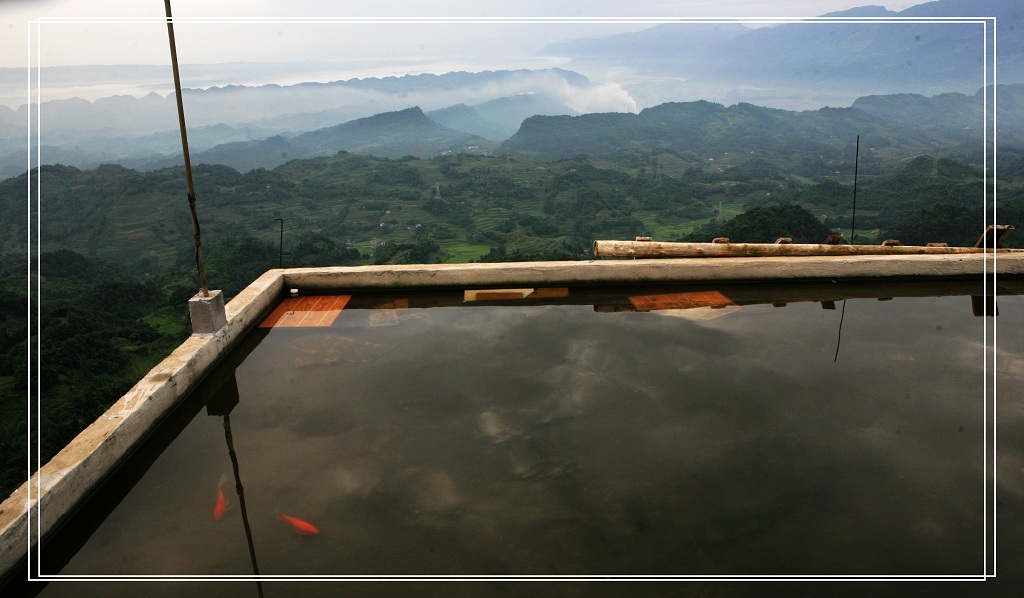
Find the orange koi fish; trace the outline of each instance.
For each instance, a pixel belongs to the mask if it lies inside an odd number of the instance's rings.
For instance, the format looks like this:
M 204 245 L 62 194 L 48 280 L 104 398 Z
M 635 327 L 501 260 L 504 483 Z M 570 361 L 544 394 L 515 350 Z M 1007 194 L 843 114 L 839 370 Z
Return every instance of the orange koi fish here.
M 223 474 L 218 485 L 218 496 L 213 515 L 214 515 L 214 519 L 218 521 L 222 519 L 228 507 L 228 502 L 222 490 L 222 486 L 226 479 L 226 474 Z
M 277 511 L 276 513 L 278 518 L 290 524 L 298 534 L 306 535 L 317 534 L 319 533 L 319 529 L 313 525 L 307 522 L 297 518 L 289 516 Z

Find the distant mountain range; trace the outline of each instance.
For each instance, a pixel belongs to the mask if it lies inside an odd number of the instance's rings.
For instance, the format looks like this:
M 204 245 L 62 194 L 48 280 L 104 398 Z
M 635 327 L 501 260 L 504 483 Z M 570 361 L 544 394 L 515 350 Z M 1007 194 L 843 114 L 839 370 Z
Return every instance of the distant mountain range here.
M 511 122 L 552 100 L 537 94 L 504 98 L 473 107 L 462 104 L 427 113 L 418 107 L 383 113 L 296 135 L 277 135 L 258 140 L 233 141 L 191 154 L 192 164 L 220 164 L 244 172 L 260 167 L 270 169 L 295 159 L 334 155 L 340 151 L 394 159 L 406 156 L 427 157 L 451 153 L 502 154 L 507 152 L 549 162 L 585 154 L 596 158 L 619 159 L 625 151 L 714 157 L 729 152 L 766 150 L 792 159 L 785 167 L 800 172 L 796 161 L 807 159 L 809 151 L 825 161 L 843 159 L 851 141 L 859 134 L 866 149 L 895 151 L 896 156 L 916 151 L 958 156 L 970 162 L 982 163 L 984 108 L 994 91 L 999 96 L 999 140 L 1002 145 L 1024 146 L 1024 83 L 984 90 L 972 94 L 949 93 L 928 97 L 912 93 L 859 97 L 850 108 L 825 108 L 814 111 L 781 110 L 744 103 L 728 106 L 706 101 L 666 103 L 637 113 L 597 113 L 574 115 L 536 115 L 525 118 L 513 132 Z M 147 172 L 183 163 L 180 150 L 160 155 L 111 157 L 104 161 Z M 45 150 L 54 161 L 87 169 L 100 165 L 85 149 L 74 152 L 56 148 Z M 0 163 L 0 174 L 11 176 L 24 172 L 24 155 L 19 153 Z M 502 142 L 493 138 L 511 132 Z M 238 133 L 229 127 L 224 133 Z
M 446 153 L 484 153 L 496 147 L 497 143 L 474 135 L 449 129 L 427 117 L 418 106 L 399 111 L 384 113 L 294 136 L 277 135 L 263 140 L 226 143 L 192 155 L 191 159 L 194 164 L 217 164 L 229 166 L 241 172 L 246 172 L 255 168 L 272 168 L 294 159 L 333 155 L 342 150 L 388 158 L 397 158 L 408 155 L 431 156 Z M 183 163 L 179 151 L 179 156 L 167 156 L 156 159 L 128 159 L 117 162 L 122 165 L 140 170 L 153 170 Z M 473 108 L 463 106 L 465 110 L 475 114 Z
M 957 110 L 965 98 L 947 94 L 972 94 L 984 85 L 984 30 L 976 23 L 891 22 L 895 19 L 949 16 L 997 16 L 999 83 L 1024 83 L 1024 13 L 1017 0 L 937 0 L 896 12 L 874 5 L 833 14 L 834 22 L 787 23 L 752 30 L 739 22 L 662 24 L 639 32 L 575 40 L 550 45 L 541 53 L 564 58 L 567 68 L 527 69 L 346 79 L 325 83 L 250 86 L 236 85 L 185 90 L 184 97 L 193 159 L 222 161 L 242 169 L 346 149 L 386 156 L 465 150 L 484 151 L 513 136 L 528 117 L 615 113 L 634 116 L 643 108 L 704 99 L 724 106 L 744 104 L 802 109 L 854 105 L 863 111 L 898 94 L 910 94 L 898 106 L 925 100 L 931 109 L 943 97 Z M 180 149 L 174 96 L 151 93 L 143 97 L 113 96 L 91 102 L 76 98 L 42 103 L 42 163 L 65 163 L 88 168 L 108 161 L 146 169 L 174 162 Z M 27 110 L 0 106 L 0 178 L 24 172 Z M 153 67 L 55 67 L 66 80 L 135 76 L 150 79 L 158 74 Z M 357 120 L 415 108 L 434 124 L 428 124 L 415 114 L 415 131 L 369 133 L 373 120 L 356 125 Z M 907 107 L 901 116 L 908 125 L 920 121 L 919 111 Z M 196 67 L 197 81 L 208 81 L 202 65 Z M 310 133 L 341 126 L 334 134 Z M 600 80 L 580 74 L 601 73 Z
M 752 30 L 738 23 L 675 23 L 659 25 L 643 31 L 550 44 L 541 53 L 569 57 L 566 67 L 585 73 L 598 68 L 636 73 L 636 82 L 624 85 L 641 105 L 652 105 L 648 98 L 664 101 L 665 95 L 675 93 L 678 99 L 708 99 L 728 104 L 743 101 L 757 104 L 801 108 L 848 104 L 854 98 L 865 95 L 903 93 L 934 95 L 947 92 L 970 93 L 984 85 L 985 31 L 979 23 L 921 21 L 938 17 L 997 17 L 997 30 L 988 32 L 988 58 L 993 57 L 993 39 L 998 39 L 998 83 L 1024 83 L 1024 11 L 1019 0 L 938 0 L 894 12 L 879 6 L 867 6 L 825 15 L 836 20 L 792 22 Z
M 397 158 L 409 155 L 426 157 L 448 153 L 468 153 L 489 154 L 504 140 L 515 134 L 523 120 L 531 115 L 576 113 L 556 99 L 542 94 L 523 94 L 509 98 L 501 98 L 475 106 L 460 104 L 425 114 L 419 107 L 384 113 L 293 136 L 278 135 L 262 140 L 221 144 L 192 156 L 192 162 L 227 165 L 243 173 L 257 167 L 272 168 L 293 159 L 332 155 L 342 150 L 388 158 Z M 173 155 L 157 159 L 121 160 L 116 163 L 142 170 L 150 170 L 183 163 L 181 158 Z
M 302 83 L 288 86 L 268 85 L 253 87 L 234 85 L 182 91 L 188 127 L 207 127 L 223 124 L 234 128 L 270 131 L 274 134 L 304 132 L 381 113 L 419 106 L 427 110 L 437 110 L 458 104 L 474 106 L 502 98 L 524 95 L 542 98 L 538 102 L 518 102 L 509 116 L 524 118 L 533 114 L 577 113 L 571 106 L 599 86 L 577 73 L 560 69 L 541 69 L 409 75 L 398 77 L 353 79 L 324 83 Z M 151 93 L 139 98 L 123 95 L 104 98 L 91 102 L 77 98 L 44 102 L 41 108 L 44 143 L 63 146 L 77 144 L 94 137 L 129 137 L 144 136 L 177 129 L 176 103 L 173 94 L 166 97 Z M 27 106 L 14 110 L 0 106 L 0 137 L 24 138 L 27 119 Z M 602 106 L 603 109 L 629 109 L 626 104 Z
M 543 93 L 525 93 L 509 97 L 503 97 L 473 106 L 460 104 L 426 113 L 430 118 L 448 128 L 473 134 L 495 142 L 501 141 L 513 135 L 519 128 L 523 120 L 533 115 L 574 115 L 579 113 L 566 105 L 564 101 L 553 95 Z
M 811 159 L 823 164 L 848 158 L 851 144 L 857 136 L 874 157 L 861 156 L 869 160 L 931 152 L 937 155 L 952 155 L 978 165 L 983 164 L 985 148 L 984 139 L 985 89 L 973 95 L 954 93 L 928 97 L 912 94 L 861 97 L 849 108 L 825 108 L 815 111 L 786 111 L 741 103 L 729 107 L 705 101 L 665 104 L 645 109 L 638 114 L 589 114 L 577 116 L 535 116 L 525 121 L 519 131 L 502 145 L 501 150 L 539 160 L 561 160 L 584 154 L 593 158 L 616 159 L 629 152 L 670 153 L 679 156 L 717 157 L 732 152 L 753 153 L 768 152 L 786 162 L 785 167 L 793 171 L 814 174 L 800 166 L 799 161 Z M 1001 145 L 1024 146 L 1024 84 L 997 87 L 1000 101 L 998 115 Z
M 322 154 L 314 147 L 305 147 L 305 139 L 296 141 L 303 133 L 416 106 L 430 111 L 436 122 L 461 133 L 464 139 L 477 136 L 481 139 L 468 145 L 485 147 L 512 135 L 524 119 L 533 115 L 578 114 L 571 104 L 599 94 L 600 87 L 577 73 L 559 69 L 471 72 L 346 80 L 327 84 L 307 83 L 290 86 L 269 85 L 257 87 L 233 86 L 183 91 L 191 152 L 195 155 L 226 143 L 234 144 L 233 154 L 251 152 L 252 158 L 236 166 L 271 165 L 263 156 L 272 144 L 282 145 L 274 154 L 299 157 Z M 79 99 L 44 102 L 41 108 L 42 121 L 43 163 L 93 167 L 102 163 L 130 164 L 140 168 L 159 167 L 180 158 L 166 158 L 181 153 L 175 99 L 152 93 L 143 97 L 115 96 L 91 102 Z M 0 105 L 0 178 L 24 172 L 27 158 L 24 147 L 27 106 L 15 111 Z M 415 141 L 403 145 L 356 142 L 350 149 L 377 153 L 384 156 L 427 153 L 465 145 L 446 132 L 444 139 L 424 135 L 417 153 Z M 261 143 L 277 135 L 282 139 Z
M 418 107 L 380 114 L 294 136 L 220 145 L 192 157 L 195 163 L 225 164 L 243 172 L 259 166 L 270 168 L 296 158 L 332 155 L 342 150 L 390 158 L 412 155 L 426 157 L 446 153 L 525 152 L 538 159 L 557 160 L 585 153 L 598 157 L 613 157 L 625 148 L 716 153 L 729 150 L 715 144 L 720 140 L 747 139 L 746 145 L 770 146 L 778 136 L 780 147 L 793 143 L 830 145 L 830 140 L 841 139 L 840 147 L 860 133 L 866 146 L 880 148 L 896 145 L 955 151 L 962 145 L 969 151 L 981 151 L 986 99 L 985 89 L 972 94 L 948 93 L 929 97 L 916 94 L 867 95 L 854 101 L 851 108 L 791 111 L 741 104 L 728 107 L 710 102 L 668 103 L 631 113 L 558 114 L 556 101 L 541 95 L 525 95 L 503 98 L 472 107 L 461 104 L 426 114 Z M 1024 84 L 998 86 L 1000 137 L 1003 144 L 1024 145 Z M 126 160 L 123 165 L 148 169 L 182 163 L 179 156 L 159 164 L 135 164 Z

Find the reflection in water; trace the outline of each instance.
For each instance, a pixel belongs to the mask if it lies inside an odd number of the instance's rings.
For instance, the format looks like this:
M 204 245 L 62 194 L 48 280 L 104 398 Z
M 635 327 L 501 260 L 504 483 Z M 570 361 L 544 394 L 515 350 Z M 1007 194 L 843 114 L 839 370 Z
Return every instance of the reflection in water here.
M 834 357 L 833 361 L 834 363 L 838 361 L 838 357 L 841 344 L 842 332 L 842 328 L 845 317 L 846 305 L 846 301 L 844 298 L 840 315 L 837 333 L 836 348 Z M 834 310 L 834 303 L 832 308 Z
M 229 414 L 223 414 L 224 433 L 234 476 L 236 492 L 239 500 L 239 505 L 252 565 L 253 574 L 257 577 L 256 583 L 259 596 L 263 598 L 263 592 L 254 544 L 245 501 L 244 489 L 240 478 L 238 460 L 234 447 Z
M 395 325 L 379 327 L 356 295 L 329 330 L 272 329 L 236 371 L 239 402 L 224 419 L 233 469 L 238 474 L 232 441 L 246 458 L 247 540 L 223 526 L 209 527 L 209 486 L 191 482 L 213 479 L 224 467 L 221 435 L 201 417 L 191 422 L 61 574 L 246 575 L 246 542 L 255 572 L 252 537 L 259 539 L 262 575 L 978 575 L 985 546 L 985 369 L 983 336 L 992 319 L 974 319 L 961 296 L 945 298 L 850 299 L 857 314 L 843 331 L 844 361 L 831 364 L 839 313 L 791 295 L 786 309 L 740 302 L 736 293 L 724 295 L 743 307 L 712 319 L 663 317 L 656 311 L 648 313 L 585 305 L 504 307 L 476 302 L 473 307 L 398 310 Z M 1021 297 L 1000 298 L 1000 330 L 1021 325 Z M 1013 374 L 1022 339 L 1002 335 L 999 366 Z M 1024 515 L 1024 493 L 1014 493 L 1003 488 L 1002 518 Z M 329 367 L 294 367 L 310 348 L 340 357 Z M 277 510 L 316 524 L 319 534 L 300 535 L 277 519 Z M 1024 437 L 1024 416 L 999 431 L 1003 438 Z M 53 583 L 43 594 L 58 596 L 78 588 Z M 1024 464 L 1009 460 L 998 465 L 1018 476 Z M 310 586 L 311 594 L 331 595 L 335 586 Z M 114 584 L 102 586 L 105 596 L 122 592 Z
M 237 381 L 235 375 L 235 368 L 263 338 L 265 334 L 261 332 L 254 335 L 254 339 L 235 350 L 236 358 L 228 361 L 219 369 L 220 376 L 214 376 L 206 382 L 207 387 L 215 387 L 206 405 L 207 414 L 211 416 L 222 416 L 224 436 L 232 469 L 234 482 L 254 576 L 255 576 L 258 595 L 263 598 L 263 591 L 253 538 L 246 505 L 244 490 L 241 480 L 237 454 L 235 450 L 230 418 L 230 413 L 240 402 Z M 214 520 L 220 521 L 227 510 L 227 502 L 222 491 L 223 477 L 218 487 L 218 500 L 215 506 Z

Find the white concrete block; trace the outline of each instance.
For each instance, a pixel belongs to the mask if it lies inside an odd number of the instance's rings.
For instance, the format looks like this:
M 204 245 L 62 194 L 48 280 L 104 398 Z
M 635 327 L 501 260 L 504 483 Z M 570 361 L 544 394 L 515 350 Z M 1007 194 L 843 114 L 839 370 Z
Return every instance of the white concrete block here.
M 224 298 L 222 291 L 218 290 L 210 290 L 209 295 L 204 297 L 201 292 L 192 297 L 189 301 L 189 308 L 193 334 L 212 334 L 221 330 L 227 323 Z

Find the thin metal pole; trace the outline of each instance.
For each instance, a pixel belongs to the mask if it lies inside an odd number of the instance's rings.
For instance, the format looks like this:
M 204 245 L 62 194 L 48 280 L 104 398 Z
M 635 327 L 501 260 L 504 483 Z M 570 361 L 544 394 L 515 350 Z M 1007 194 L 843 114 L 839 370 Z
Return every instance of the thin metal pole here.
M 183 149 L 188 199 L 191 215 L 194 237 L 195 253 L 202 294 L 205 298 L 209 296 L 202 253 L 200 237 L 200 231 L 196 208 L 196 197 L 194 189 L 186 131 L 183 104 L 172 19 L 170 0 L 164 0 L 166 12 L 168 34 L 176 97 L 180 131 Z
M 853 203 L 851 221 L 851 236 L 850 241 L 851 245 L 855 244 L 855 221 L 856 209 L 857 187 L 858 170 L 859 164 L 859 134 L 856 138 L 855 161 L 855 167 L 853 187 Z
M 279 269 L 283 267 L 283 228 L 284 222 L 283 218 L 275 218 L 275 220 L 280 221 L 280 228 L 279 251 Z

